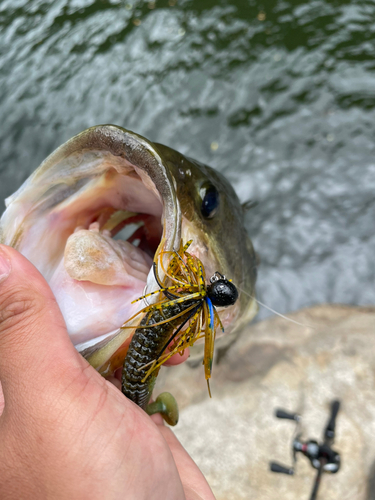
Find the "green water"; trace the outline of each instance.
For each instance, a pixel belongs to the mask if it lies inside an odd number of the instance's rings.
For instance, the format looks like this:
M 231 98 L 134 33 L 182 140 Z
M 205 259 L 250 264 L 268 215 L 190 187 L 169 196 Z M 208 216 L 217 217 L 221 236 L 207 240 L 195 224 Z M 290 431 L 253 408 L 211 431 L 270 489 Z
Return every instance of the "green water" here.
M 374 270 L 375 161 L 374 154 L 375 122 L 375 3 L 362 1 L 223 1 L 189 0 L 145 2 L 140 1 L 62 0 L 45 1 L 1 0 L 0 8 L 0 199 L 12 193 L 53 149 L 81 130 L 98 123 L 115 123 L 135 131 L 154 141 L 164 143 L 224 172 L 232 182 L 242 200 L 253 199 L 259 203 L 247 216 L 248 229 L 262 261 L 259 273 L 258 293 L 263 301 L 282 312 L 325 301 L 364 304 L 375 303 Z

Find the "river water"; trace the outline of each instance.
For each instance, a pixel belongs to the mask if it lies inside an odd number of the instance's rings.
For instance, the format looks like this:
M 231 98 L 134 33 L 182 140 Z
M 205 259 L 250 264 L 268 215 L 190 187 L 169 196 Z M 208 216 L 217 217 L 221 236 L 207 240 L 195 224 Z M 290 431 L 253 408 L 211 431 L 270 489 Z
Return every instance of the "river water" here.
M 81 130 L 100 123 L 118 124 L 217 168 L 230 178 L 242 201 L 253 200 L 257 205 L 247 213 L 247 227 L 262 262 L 259 270 L 258 297 L 281 313 L 318 303 L 374 304 L 375 204 L 375 3 L 371 1 L 275 1 L 259 2 L 251 0 L 158 0 L 154 2 L 131 0 L 0 0 L 0 199 L 10 195 L 52 150 Z

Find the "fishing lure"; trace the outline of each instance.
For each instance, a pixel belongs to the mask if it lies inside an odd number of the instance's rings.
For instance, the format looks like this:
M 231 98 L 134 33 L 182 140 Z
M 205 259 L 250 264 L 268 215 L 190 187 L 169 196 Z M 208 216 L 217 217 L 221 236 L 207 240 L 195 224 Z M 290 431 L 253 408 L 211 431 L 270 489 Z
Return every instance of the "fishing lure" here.
M 124 363 L 122 377 L 122 392 L 130 399 L 150 414 L 160 412 L 169 424 L 176 425 L 178 418 L 177 404 L 169 393 L 162 393 L 153 404 L 148 404 L 161 365 L 176 353 L 182 354 L 187 347 L 191 346 L 199 339 L 204 338 L 205 343 L 203 363 L 210 397 L 209 380 L 211 376 L 214 345 L 216 330 L 219 326 L 224 330 L 215 306 L 228 306 L 234 304 L 238 297 L 238 292 L 234 284 L 218 272 L 212 276 L 207 286 L 204 267 L 201 261 L 187 251 L 192 240 L 183 245 L 182 240 L 179 249 L 171 252 L 162 252 L 160 258 L 160 266 L 165 278 L 160 280 L 158 264 L 154 261 L 154 275 L 160 289 L 141 297 L 135 301 L 144 300 L 156 294 L 161 295 L 161 300 L 144 308 L 129 320 L 141 313 L 145 314 L 132 339 Z M 165 256 L 169 261 L 166 269 L 163 262 Z M 130 328 L 124 324 L 122 328 Z

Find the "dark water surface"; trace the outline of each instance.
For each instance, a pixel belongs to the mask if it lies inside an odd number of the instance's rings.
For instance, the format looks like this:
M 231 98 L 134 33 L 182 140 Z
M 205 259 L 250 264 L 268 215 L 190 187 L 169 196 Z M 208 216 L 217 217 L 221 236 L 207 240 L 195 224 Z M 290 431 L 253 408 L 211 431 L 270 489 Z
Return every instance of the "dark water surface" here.
M 118 124 L 215 167 L 229 176 L 243 202 L 251 198 L 259 203 L 247 214 L 247 227 L 262 261 L 257 290 L 261 300 L 282 312 L 321 302 L 342 302 L 352 304 L 373 304 L 375 300 L 374 275 L 375 234 L 375 3 L 362 1 L 313 1 L 177 0 L 151 2 L 110 0 L 0 0 L 0 199 L 10 195 L 53 149 L 83 129 L 101 123 Z

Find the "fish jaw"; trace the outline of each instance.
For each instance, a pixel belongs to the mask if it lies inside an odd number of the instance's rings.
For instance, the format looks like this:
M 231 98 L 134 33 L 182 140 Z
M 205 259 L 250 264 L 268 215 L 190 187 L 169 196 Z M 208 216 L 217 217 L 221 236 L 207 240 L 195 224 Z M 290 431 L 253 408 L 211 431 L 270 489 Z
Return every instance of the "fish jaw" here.
M 169 148 L 151 143 L 141 136 L 112 125 L 104 125 L 91 128 L 74 137 L 49 156 L 16 193 L 6 200 L 7 208 L 0 221 L 0 242 L 14 247 L 27 257 L 39 270 L 50 284 L 62 311 L 72 340 L 96 368 L 108 375 L 121 363 L 134 329 L 118 330 L 125 321 L 145 306 L 141 301 L 131 305 L 133 300 L 158 288 L 151 266 L 152 260 L 179 247 L 181 240 L 193 239 L 190 251 L 203 261 L 208 278 L 216 271 L 220 271 L 249 293 L 254 293 L 255 278 L 251 271 L 254 258 L 252 246 L 245 248 L 242 241 L 249 240 L 244 232 L 240 203 L 231 187 L 213 170 L 189 160 Z M 122 243 L 114 243 L 113 237 L 119 227 L 111 224 L 118 214 L 126 214 L 125 223 L 132 221 L 142 225 L 141 237 L 149 246 L 134 249 L 134 259 L 129 248 L 122 248 Z M 210 221 L 203 220 L 199 208 L 199 192 L 201 183 L 208 181 L 216 183 L 223 196 L 221 218 Z M 238 303 L 219 312 L 228 332 L 255 313 L 250 298 L 241 292 Z M 221 236 L 229 212 L 231 220 L 226 232 L 228 241 Z M 135 328 L 140 320 L 139 315 L 131 323 Z

